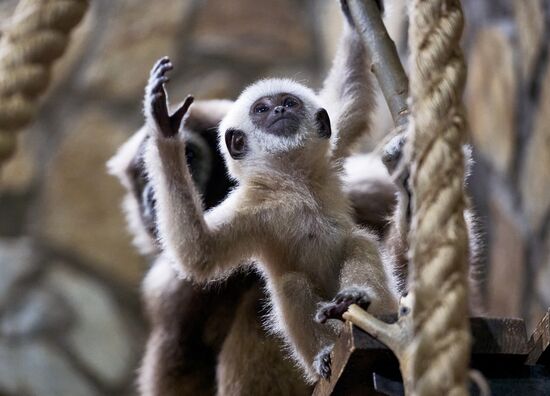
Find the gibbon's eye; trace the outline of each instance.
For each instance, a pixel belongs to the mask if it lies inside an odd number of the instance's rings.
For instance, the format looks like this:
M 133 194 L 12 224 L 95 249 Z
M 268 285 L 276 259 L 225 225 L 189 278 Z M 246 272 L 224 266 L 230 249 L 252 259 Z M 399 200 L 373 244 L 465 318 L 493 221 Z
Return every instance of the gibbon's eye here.
M 235 129 L 228 129 L 225 134 L 225 140 L 229 153 L 233 159 L 239 159 L 243 158 L 247 151 L 247 147 L 246 136 L 243 131 Z
M 298 105 L 298 101 L 295 98 L 291 97 L 287 97 L 284 101 L 283 103 L 284 107 L 290 108 L 295 106 Z
M 187 161 L 190 162 L 194 162 L 197 156 L 196 150 L 193 146 L 189 145 L 188 144 L 185 148 L 185 152 Z
M 269 109 L 269 107 L 263 103 L 258 103 L 254 108 L 254 113 L 263 113 L 268 111 Z

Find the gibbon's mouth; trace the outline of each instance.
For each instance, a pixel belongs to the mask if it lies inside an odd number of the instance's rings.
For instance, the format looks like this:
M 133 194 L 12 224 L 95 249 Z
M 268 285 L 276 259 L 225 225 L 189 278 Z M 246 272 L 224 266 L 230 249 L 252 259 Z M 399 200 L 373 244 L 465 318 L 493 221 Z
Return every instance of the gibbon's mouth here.
M 270 127 L 281 121 L 285 121 L 286 120 L 290 122 L 290 123 L 294 123 L 297 121 L 295 117 L 287 116 L 281 116 L 273 121 L 269 126 Z

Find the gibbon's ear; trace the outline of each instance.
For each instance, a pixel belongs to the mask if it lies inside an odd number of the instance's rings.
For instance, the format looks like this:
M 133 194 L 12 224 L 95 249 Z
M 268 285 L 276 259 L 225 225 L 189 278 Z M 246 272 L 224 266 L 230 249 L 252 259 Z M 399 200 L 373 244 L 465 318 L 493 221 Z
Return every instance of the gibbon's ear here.
M 225 133 L 225 142 L 229 153 L 233 159 L 238 160 L 243 158 L 248 150 L 246 136 L 243 131 L 237 129 L 229 128 Z
M 321 108 L 321 109 L 317 111 L 315 118 L 317 123 L 319 136 L 327 139 L 331 137 L 331 130 L 330 119 L 328 114 L 326 110 Z

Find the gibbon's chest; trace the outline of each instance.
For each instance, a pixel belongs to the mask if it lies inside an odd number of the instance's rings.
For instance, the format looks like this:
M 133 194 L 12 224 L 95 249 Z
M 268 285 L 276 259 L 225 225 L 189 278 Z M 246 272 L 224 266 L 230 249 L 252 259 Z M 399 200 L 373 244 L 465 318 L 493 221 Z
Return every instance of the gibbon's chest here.
M 335 216 L 329 216 L 323 213 L 317 208 L 304 205 L 286 206 L 285 211 L 278 211 L 277 215 L 273 216 L 273 221 L 269 226 L 269 240 L 273 241 L 270 247 L 272 258 L 277 261 L 277 266 L 287 271 L 302 271 L 316 273 L 326 271 L 337 264 L 342 254 L 344 248 L 346 235 L 347 235 L 345 222 Z
M 254 207 L 254 215 L 260 226 L 257 232 L 263 234 L 263 260 L 267 259 L 275 265 L 274 269 L 286 271 L 303 270 L 321 271 L 325 267 L 333 265 L 341 255 L 352 222 L 345 199 L 337 188 L 327 181 L 314 188 L 305 183 L 299 183 L 295 181 L 285 180 L 284 182 L 272 183 L 267 188 L 265 184 L 257 183 L 249 187 L 243 196 L 246 200 L 245 206 Z

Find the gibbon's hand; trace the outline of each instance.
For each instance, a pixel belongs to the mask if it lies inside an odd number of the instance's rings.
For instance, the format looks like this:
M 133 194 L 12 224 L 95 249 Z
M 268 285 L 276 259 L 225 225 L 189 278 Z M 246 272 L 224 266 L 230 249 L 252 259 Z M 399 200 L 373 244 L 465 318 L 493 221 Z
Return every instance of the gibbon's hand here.
M 410 170 L 409 166 L 403 162 L 406 160 L 403 153 L 406 141 L 406 133 L 401 133 L 392 138 L 385 146 L 382 157 L 382 161 L 386 167 L 392 179 L 400 191 L 402 209 L 405 215 L 404 219 L 408 222 L 410 222 L 411 214 L 411 202 L 412 194 L 409 186 Z
M 174 68 L 168 57 L 162 57 L 154 66 L 151 71 L 146 90 L 145 106 L 146 116 L 156 124 L 158 133 L 163 137 L 167 138 L 176 136 L 179 130 L 181 122 L 194 100 L 193 96 L 187 96 L 181 106 L 171 115 L 168 114 L 168 102 L 165 85 L 169 80 L 166 73 Z
M 340 3 L 342 11 L 346 19 L 350 26 L 354 27 L 356 25 L 355 24 L 351 15 L 349 8 L 348 0 L 340 0 Z M 380 11 L 380 15 L 384 15 L 384 1 L 382 0 L 370 0 L 375 2 Z
M 343 320 L 342 316 L 347 310 L 350 305 L 355 304 L 366 310 L 369 306 L 371 301 L 367 291 L 360 287 L 352 286 L 342 290 L 335 296 L 331 302 L 322 304 L 319 310 L 317 311 L 315 319 L 318 323 L 324 323 L 329 319 L 336 319 Z
M 396 170 L 399 166 L 403 158 L 403 152 L 406 141 L 406 134 L 403 132 L 393 137 L 383 148 L 382 161 L 386 167 L 390 175 L 393 175 Z

